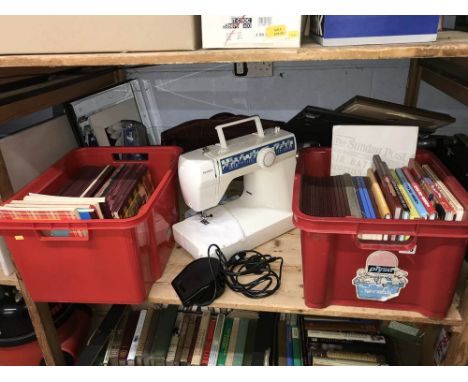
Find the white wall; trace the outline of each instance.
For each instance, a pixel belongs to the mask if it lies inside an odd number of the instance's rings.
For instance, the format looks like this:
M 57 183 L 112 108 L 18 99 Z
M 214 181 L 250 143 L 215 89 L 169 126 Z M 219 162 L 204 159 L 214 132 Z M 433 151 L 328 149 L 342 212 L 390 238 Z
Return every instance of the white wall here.
M 161 65 L 127 70 L 129 78 L 139 78 L 152 88 L 156 106 L 153 111 L 157 113 L 163 130 L 167 129 L 185 121 L 197 118 L 207 118 L 219 112 L 227 112 L 249 114 L 258 114 L 262 117 L 287 121 L 307 105 L 312 105 L 334 109 L 355 95 L 362 95 L 399 103 L 403 103 L 409 64 L 409 60 L 369 60 L 363 61 L 293 62 L 274 63 L 272 77 L 255 78 L 235 77 L 232 72 L 233 64 L 181 65 Z M 423 108 L 447 113 L 458 119 L 453 126 L 440 131 L 447 134 L 463 131 L 468 134 L 468 114 L 465 106 L 428 85 L 423 82 L 418 105 Z

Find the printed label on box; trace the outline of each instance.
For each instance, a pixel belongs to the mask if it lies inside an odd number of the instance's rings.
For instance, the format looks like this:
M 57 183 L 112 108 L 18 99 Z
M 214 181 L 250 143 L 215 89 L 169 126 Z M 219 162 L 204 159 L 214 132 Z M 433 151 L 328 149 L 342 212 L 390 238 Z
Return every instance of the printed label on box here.
M 391 252 L 385 251 L 375 251 L 368 256 L 365 268 L 359 268 L 356 273 L 356 277 L 352 279 L 352 283 L 356 288 L 357 298 L 363 300 L 381 301 L 383 302 L 398 297 L 401 290 L 408 284 L 408 272 L 398 268 L 398 259 L 396 255 Z

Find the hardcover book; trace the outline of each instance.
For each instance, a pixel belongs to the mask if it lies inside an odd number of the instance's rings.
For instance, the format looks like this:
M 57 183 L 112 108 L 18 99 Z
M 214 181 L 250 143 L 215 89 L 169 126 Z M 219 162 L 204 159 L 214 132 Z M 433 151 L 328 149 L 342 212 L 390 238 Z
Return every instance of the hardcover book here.
M 203 349 L 206 339 L 211 318 L 211 313 L 208 311 L 204 311 L 201 318 L 193 354 L 191 360 L 191 366 L 197 366 L 201 364 L 203 353 Z

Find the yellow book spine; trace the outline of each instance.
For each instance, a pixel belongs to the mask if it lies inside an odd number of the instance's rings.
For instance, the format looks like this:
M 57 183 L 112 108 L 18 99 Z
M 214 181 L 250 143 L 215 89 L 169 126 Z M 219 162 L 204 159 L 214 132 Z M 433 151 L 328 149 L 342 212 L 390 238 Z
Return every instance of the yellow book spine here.
M 371 188 L 371 192 L 373 193 L 379 212 L 381 218 L 387 219 L 391 219 L 391 214 L 384 196 L 378 183 L 372 170 L 373 169 L 368 169 L 367 174 L 370 181 Z
M 416 219 L 420 219 L 421 218 L 416 209 L 404 186 L 394 170 L 390 170 L 392 176 L 400 191 L 404 199 L 407 204 L 410 211 L 410 220 Z

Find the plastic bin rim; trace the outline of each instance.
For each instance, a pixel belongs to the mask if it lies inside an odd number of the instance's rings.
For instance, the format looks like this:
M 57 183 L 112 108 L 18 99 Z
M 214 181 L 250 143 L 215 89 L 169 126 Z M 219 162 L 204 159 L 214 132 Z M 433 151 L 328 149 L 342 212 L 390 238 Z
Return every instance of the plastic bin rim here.
M 150 198 L 139 210 L 138 214 L 132 217 L 124 219 L 103 219 L 81 220 L 22 220 L 0 219 L 0 230 L 4 231 L 20 229 L 29 230 L 34 230 L 48 229 L 52 225 L 57 227 L 62 226 L 69 229 L 79 229 L 96 230 L 112 228 L 119 229 L 131 228 L 135 226 L 145 219 L 150 211 L 150 207 L 162 191 L 170 182 L 173 177 L 177 175 L 177 169 L 173 169 L 168 170 L 157 185 Z M 138 146 L 142 151 L 155 149 L 169 151 L 177 150 L 177 156 L 184 150 L 177 146 Z M 139 151 L 131 147 L 118 147 L 117 152 L 115 147 L 99 147 L 100 150 L 115 151 L 116 154 L 121 153 L 134 153 Z M 78 148 L 71 151 L 65 155 L 69 155 L 75 152 L 92 150 L 96 148 L 88 147 L 90 148 Z M 22 191 L 20 191 L 0 205 L 4 205 L 14 200 L 16 195 Z M 125 163 L 138 163 L 141 161 L 125 161 Z M 28 187 L 29 183 L 24 187 Z

